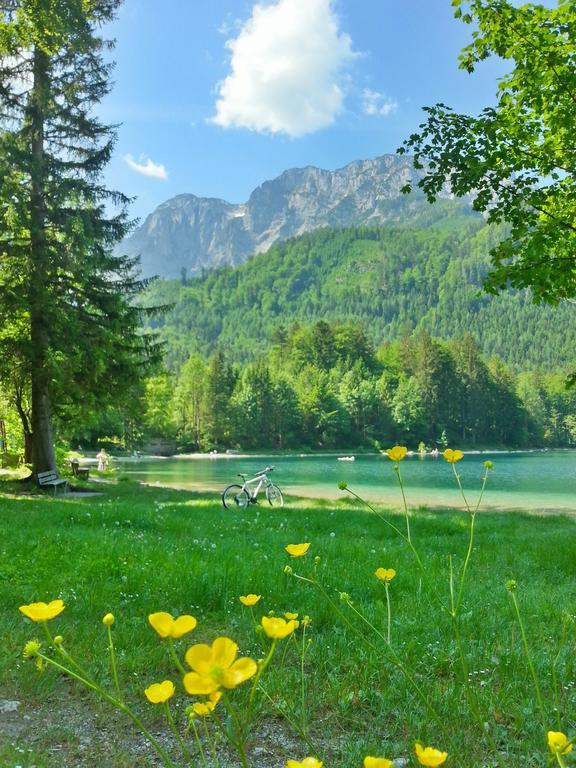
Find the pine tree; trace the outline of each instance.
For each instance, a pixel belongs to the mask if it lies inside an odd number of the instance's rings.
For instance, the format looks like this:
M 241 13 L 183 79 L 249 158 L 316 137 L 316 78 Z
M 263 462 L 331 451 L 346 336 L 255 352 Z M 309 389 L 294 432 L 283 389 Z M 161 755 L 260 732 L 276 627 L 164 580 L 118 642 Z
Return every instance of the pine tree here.
M 116 131 L 98 120 L 93 110 L 110 89 L 110 65 L 104 58 L 111 45 L 97 34 L 100 27 L 111 20 L 122 0 L 0 0 L 0 326 L 0 354 L 5 362 L 0 375 L 9 376 L 12 367 L 25 371 L 31 386 L 31 456 L 34 473 L 55 468 L 53 429 L 54 412 L 65 412 L 66 407 L 82 401 L 83 408 L 100 407 L 128 393 L 137 366 L 150 364 L 159 353 L 154 341 L 139 332 L 141 312 L 130 299 L 144 286 L 135 278 L 135 260 L 114 256 L 113 247 L 128 232 L 127 197 L 104 188 L 100 176 L 113 151 Z

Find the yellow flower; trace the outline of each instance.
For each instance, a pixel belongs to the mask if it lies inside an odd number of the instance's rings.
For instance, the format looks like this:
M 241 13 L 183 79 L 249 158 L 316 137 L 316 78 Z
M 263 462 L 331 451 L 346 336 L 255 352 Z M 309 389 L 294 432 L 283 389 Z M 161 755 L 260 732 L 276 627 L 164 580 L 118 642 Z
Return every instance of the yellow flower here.
M 40 602 L 22 606 L 19 607 L 20 612 L 33 621 L 38 622 L 46 621 L 54 618 L 60 614 L 64 609 L 64 604 L 61 599 L 57 599 L 48 603 Z
M 205 695 L 213 693 L 222 687 L 232 689 L 254 676 L 257 671 L 257 665 L 254 660 L 246 657 L 236 659 L 238 647 L 231 639 L 224 637 L 218 637 L 210 646 L 206 644 L 198 644 L 190 647 L 186 653 L 185 658 L 188 665 L 193 671 L 186 674 L 183 679 L 185 689 L 191 695 Z
M 172 681 L 166 680 L 161 683 L 151 684 L 144 692 L 149 702 L 153 704 L 165 703 L 175 694 L 175 687 Z
M 40 642 L 37 640 L 33 640 L 26 642 L 23 652 L 24 658 L 31 658 L 36 656 L 40 650 L 41 646 Z
M 395 462 L 399 462 L 404 459 L 407 452 L 407 448 L 403 446 L 395 446 L 386 450 L 386 453 L 391 460 Z
M 246 606 L 253 606 L 257 604 L 261 599 L 261 595 L 249 594 L 245 596 L 240 596 L 239 599 L 242 604 Z
M 103 617 L 102 622 L 105 626 L 109 627 L 113 625 L 115 620 L 114 616 L 112 613 L 108 613 Z
M 442 752 L 432 747 L 428 746 L 424 748 L 418 741 L 415 745 L 416 756 L 421 765 L 431 768 L 436 768 L 444 763 L 449 755 L 445 752 Z
M 192 616 L 186 614 L 175 619 L 168 612 L 158 612 L 149 615 L 148 619 L 150 624 L 161 638 L 170 638 L 177 639 L 194 630 L 197 624 L 197 620 Z
M 396 570 L 392 568 L 387 569 L 380 566 L 375 572 L 377 579 L 383 582 L 388 583 L 392 581 L 396 574 Z
M 300 544 L 290 544 L 285 547 L 285 551 L 290 555 L 295 558 L 304 556 L 307 552 L 310 546 L 310 543 L 304 543 Z
M 458 450 L 453 450 L 449 448 L 442 453 L 446 461 L 453 464 L 456 463 L 462 459 L 464 455 L 462 451 Z
M 213 712 L 222 695 L 221 692 L 212 692 L 209 698 L 206 702 L 197 702 L 192 705 L 192 710 L 195 715 L 202 717 L 207 717 Z
M 297 613 L 287 612 L 285 613 L 284 614 L 284 618 L 290 621 L 290 620 L 294 620 L 297 619 L 299 614 Z
M 262 617 L 261 624 L 267 636 L 272 639 L 284 639 L 294 632 L 299 627 L 299 622 L 294 620 L 287 621 L 282 618 L 266 617 Z
M 564 733 L 561 732 L 547 731 L 547 741 L 550 751 L 554 754 L 567 755 L 572 749 L 572 744 L 568 738 Z
M 394 768 L 393 762 L 385 758 L 373 757 L 368 756 L 364 758 L 364 768 Z
M 288 760 L 286 764 L 286 768 L 322 768 L 323 762 L 313 757 L 307 757 L 301 762 L 293 760 Z

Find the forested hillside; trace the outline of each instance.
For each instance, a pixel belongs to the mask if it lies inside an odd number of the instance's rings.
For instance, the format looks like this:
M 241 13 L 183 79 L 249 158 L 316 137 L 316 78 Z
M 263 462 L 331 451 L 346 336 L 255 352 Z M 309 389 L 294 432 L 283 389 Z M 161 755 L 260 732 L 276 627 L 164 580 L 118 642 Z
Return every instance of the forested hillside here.
M 488 252 L 499 234 L 478 220 L 447 217 L 443 225 L 423 230 L 355 227 L 341 230 L 323 230 L 281 243 L 237 268 L 226 267 L 187 281 L 157 281 L 148 289 L 147 303 L 173 305 L 154 325 L 167 343 L 167 363 L 170 370 L 178 370 L 193 350 L 206 356 L 220 347 L 230 360 L 240 362 L 257 359 L 281 328 L 321 320 L 363 323 L 373 345 L 400 338 L 422 328 L 435 337 L 450 339 L 472 333 L 485 357 L 496 355 L 518 370 L 541 368 L 555 370 L 574 363 L 576 346 L 576 306 L 566 303 L 557 307 L 535 306 L 525 292 L 491 297 L 480 290 L 488 265 Z

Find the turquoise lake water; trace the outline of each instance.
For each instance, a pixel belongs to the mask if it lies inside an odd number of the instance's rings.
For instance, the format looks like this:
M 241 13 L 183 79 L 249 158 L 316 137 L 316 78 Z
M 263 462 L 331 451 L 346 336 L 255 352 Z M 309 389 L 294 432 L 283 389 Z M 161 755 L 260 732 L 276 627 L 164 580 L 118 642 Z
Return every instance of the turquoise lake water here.
M 259 456 L 178 457 L 166 459 L 145 457 L 136 459 L 113 461 L 119 470 L 143 482 L 177 488 L 209 491 L 218 494 L 226 485 L 238 481 L 237 472 L 252 473 L 271 464 L 276 467 L 271 477 L 285 494 L 330 499 L 341 498 L 348 495 L 338 489 L 338 482 L 344 481 L 359 494 L 371 500 L 395 505 L 401 501 L 395 473 L 389 458 L 376 454 L 356 456 L 355 461 L 338 461 L 334 454 L 301 454 L 274 456 L 264 454 Z M 569 510 L 576 512 L 576 451 L 536 451 L 532 452 L 485 452 L 481 454 L 470 453 L 457 465 L 465 490 L 474 504 L 480 487 L 484 461 L 490 459 L 494 464 L 482 506 L 506 509 L 525 509 L 539 511 Z M 412 456 L 405 459 L 401 465 L 410 505 L 461 506 L 462 502 L 456 487 L 451 468 L 442 458 Z

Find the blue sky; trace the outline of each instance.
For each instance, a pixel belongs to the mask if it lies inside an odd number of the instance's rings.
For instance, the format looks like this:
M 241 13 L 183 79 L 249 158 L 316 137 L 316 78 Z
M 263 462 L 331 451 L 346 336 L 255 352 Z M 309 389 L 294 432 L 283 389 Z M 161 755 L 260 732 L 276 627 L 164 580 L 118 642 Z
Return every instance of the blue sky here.
M 167 198 L 185 192 L 242 203 L 256 186 L 290 167 L 313 165 L 334 170 L 351 161 L 395 151 L 405 137 L 423 120 L 422 106 L 442 101 L 461 111 L 476 112 L 494 99 L 496 80 L 502 69 L 498 62 L 485 62 L 472 77 L 457 69 L 457 55 L 469 39 L 471 28 L 453 19 L 450 0 L 262 0 L 258 3 L 248 0 L 125 0 L 118 18 L 107 32 L 116 38 L 114 89 L 99 108 L 104 120 L 122 123 L 115 155 L 106 173 L 109 185 L 137 198 L 131 211 L 142 218 Z

